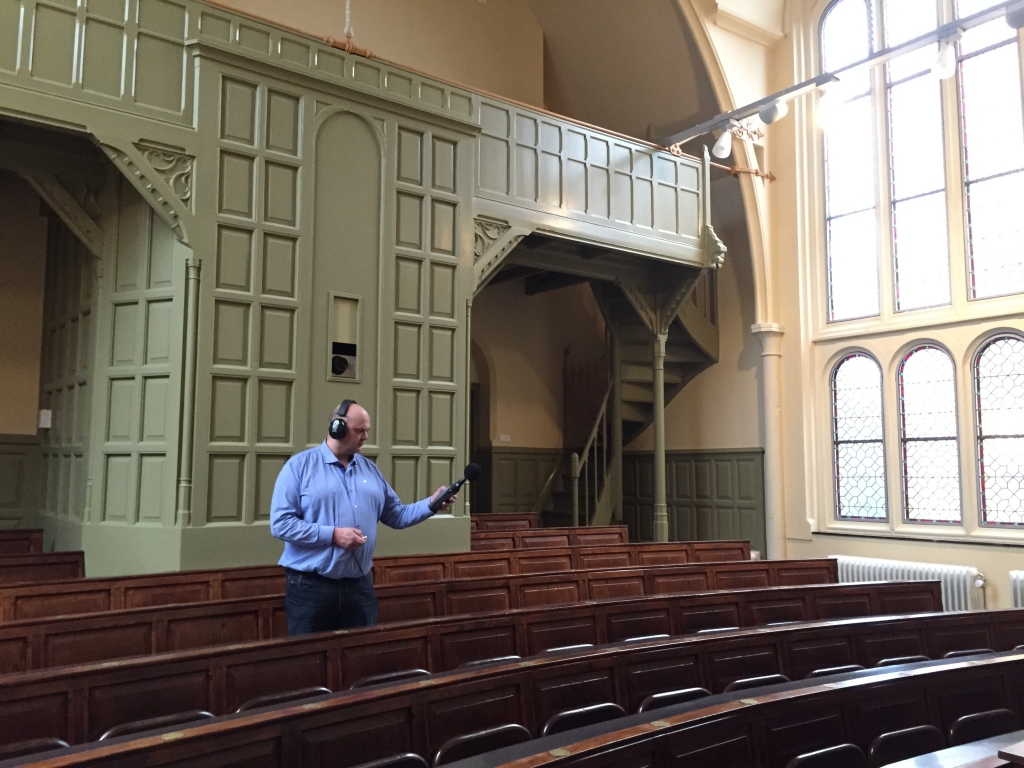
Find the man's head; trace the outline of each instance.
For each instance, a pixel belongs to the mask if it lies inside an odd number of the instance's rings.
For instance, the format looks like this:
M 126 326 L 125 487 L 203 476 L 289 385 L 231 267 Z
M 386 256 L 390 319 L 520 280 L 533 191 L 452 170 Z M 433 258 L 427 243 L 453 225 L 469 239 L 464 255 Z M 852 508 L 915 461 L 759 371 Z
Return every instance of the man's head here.
M 335 418 L 342 415 L 347 425 L 345 436 L 335 439 L 329 435 L 327 439 L 328 446 L 337 455 L 351 455 L 358 453 L 367 439 L 371 425 L 369 414 L 362 406 L 353 402 L 348 407 L 347 412 L 343 415 L 336 409 L 332 413 L 331 418 L 332 422 Z

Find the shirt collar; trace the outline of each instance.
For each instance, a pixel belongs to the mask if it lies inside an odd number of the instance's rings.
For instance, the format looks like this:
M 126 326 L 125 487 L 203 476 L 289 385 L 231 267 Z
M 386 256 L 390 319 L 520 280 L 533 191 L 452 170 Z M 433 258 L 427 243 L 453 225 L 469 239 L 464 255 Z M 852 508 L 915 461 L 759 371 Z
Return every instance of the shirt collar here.
M 327 445 L 326 440 L 320 444 L 319 449 L 323 463 L 328 464 L 336 464 L 340 465 L 340 461 Z M 353 455 L 353 456 L 349 463 L 349 467 L 352 467 L 357 461 L 360 455 L 358 453 Z

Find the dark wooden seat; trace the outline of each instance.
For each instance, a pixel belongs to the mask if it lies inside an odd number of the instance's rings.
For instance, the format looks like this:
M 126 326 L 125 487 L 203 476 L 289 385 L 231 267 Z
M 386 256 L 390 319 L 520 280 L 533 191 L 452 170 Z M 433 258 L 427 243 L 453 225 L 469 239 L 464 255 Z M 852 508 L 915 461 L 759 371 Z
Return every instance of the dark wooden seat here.
M 932 660 L 928 656 L 918 654 L 914 655 L 907 655 L 903 656 L 889 657 L 880 660 L 873 666 L 880 667 L 893 666 L 916 663 L 924 662 Z
M 921 725 L 881 734 L 872 741 L 868 751 L 868 758 L 871 768 L 876 768 L 900 761 L 909 759 L 946 748 L 946 741 L 939 729 L 930 725 Z
M 950 746 L 956 746 L 1012 732 L 1021 729 L 1021 719 L 1017 714 L 1007 708 L 1001 708 L 969 714 L 960 717 L 950 726 L 948 740 Z
M 581 654 L 625 664 L 636 654 L 654 659 L 691 649 L 702 657 L 716 646 L 735 648 L 728 672 L 703 659 L 696 669 L 687 662 L 675 672 L 658 673 L 629 688 L 629 698 L 621 701 L 608 696 L 572 701 L 543 712 L 545 719 L 558 710 L 612 699 L 631 712 L 652 693 L 697 686 L 718 692 L 734 678 L 777 672 L 796 680 L 825 663 L 857 662 L 871 667 L 884 643 L 865 644 L 864 637 L 919 637 L 925 649 L 939 655 L 965 638 L 984 634 L 996 648 L 1009 646 L 1020 612 L 994 611 L 954 617 L 936 614 L 842 621 L 843 615 L 860 618 L 866 605 L 887 612 L 919 604 L 941 609 L 939 583 L 912 582 L 813 586 L 652 597 L 533 608 L 463 617 L 445 617 L 348 631 L 206 648 L 122 660 L 117 665 L 101 662 L 6 677 L 0 689 L 0 720 L 9 739 L 56 736 L 76 745 L 94 739 L 108 728 L 126 721 L 196 708 L 227 715 L 252 698 L 317 685 L 341 691 L 361 677 L 419 667 L 438 674 L 469 661 L 501 655 L 533 656 L 530 665 L 509 664 L 499 671 L 487 668 L 489 678 L 556 663 L 573 663 Z M 804 606 L 806 617 L 819 622 L 775 628 L 749 628 L 730 633 L 692 634 L 696 625 L 727 612 L 747 621 L 796 604 Z M 608 645 L 636 632 L 639 619 L 643 628 L 671 634 L 671 639 L 634 646 Z M 548 646 L 590 643 L 584 651 L 536 656 Z M 800 650 L 790 638 L 814 637 L 810 650 Z M 175 691 L 174 698 L 152 695 L 156 690 Z M 766 668 L 764 658 L 777 660 L 783 666 Z M 748 658 L 747 645 L 763 649 Z M 84 628 L 77 621 L 69 626 L 72 633 Z M 431 690 L 444 688 L 435 676 Z M 430 755 L 435 747 L 414 750 Z M 527 721 L 532 729 L 544 722 Z
M 724 690 L 726 692 L 731 692 L 756 688 L 772 685 L 776 685 L 790 682 L 789 678 L 780 674 L 772 674 L 739 679 L 732 682 L 727 685 Z
M 832 667 L 828 667 L 816 669 L 806 675 L 804 679 L 810 679 L 862 671 L 866 668 L 857 664 L 849 664 Z
M 700 699 L 711 695 L 707 689 L 697 687 L 673 690 L 656 693 L 648 696 L 642 701 L 637 709 L 638 714 Z
M 321 686 L 310 687 L 256 697 L 245 702 L 237 708 L 236 713 L 258 708 L 278 705 L 331 694 L 331 689 Z
M 531 734 L 524 726 L 516 724 L 507 724 L 457 736 L 444 743 L 436 752 L 432 763 L 435 767 L 531 740 Z
M 68 748 L 70 745 L 62 739 L 51 737 L 49 738 L 41 738 L 18 742 L 4 746 L 0 746 L 0 761 L 33 755 L 58 749 Z
M 697 634 L 706 634 L 729 631 L 738 630 L 740 626 L 723 626 L 721 627 L 716 627 L 704 628 L 697 631 Z
M 405 753 L 353 766 L 353 768 L 429 768 L 427 761 L 415 753 Z
M 624 717 L 626 713 L 622 707 L 612 702 L 606 702 L 561 712 L 554 715 L 547 720 L 541 729 L 540 736 L 547 736 L 612 720 L 620 717 Z
M 800 755 L 792 759 L 786 764 L 786 768 L 867 768 L 868 764 L 866 757 L 861 749 L 853 744 L 843 744 Z
M 472 668 L 490 664 L 505 663 L 516 661 L 520 661 L 522 657 L 518 655 L 512 655 L 498 656 L 468 661 L 458 665 L 455 669 L 461 669 Z
M 192 710 L 174 714 L 128 722 L 112 727 L 99 736 L 98 742 L 115 738 L 139 733 L 151 730 L 181 725 L 215 717 L 215 715 L 205 710 Z
M 582 643 L 573 645 L 559 646 L 545 649 L 540 653 L 547 654 L 552 654 L 567 653 L 590 649 L 594 647 L 594 644 L 590 643 Z
M 622 640 L 619 642 L 626 643 L 634 643 L 654 641 L 668 639 L 670 636 L 664 633 L 659 634 L 641 635 L 639 636 L 629 637 Z
M 430 672 L 424 669 L 418 668 L 404 670 L 362 677 L 351 684 L 348 689 L 353 689 L 394 683 L 422 677 L 430 676 Z
M 947 652 L 943 657 L 945 659 L 957 658 L 982 654 L 991 654 L 996 652 L 994 650 L 987 648 L 974 648 L 976 649 L 956 650 Z

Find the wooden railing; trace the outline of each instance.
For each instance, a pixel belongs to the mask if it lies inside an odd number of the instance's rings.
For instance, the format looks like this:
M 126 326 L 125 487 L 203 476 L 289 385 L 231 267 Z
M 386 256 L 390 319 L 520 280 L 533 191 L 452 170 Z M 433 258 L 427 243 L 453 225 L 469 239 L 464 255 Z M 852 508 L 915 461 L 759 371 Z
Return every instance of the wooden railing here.
M 582 480 L 583 512 L 584 525 L 590 525 L 592 511 L 595 512 L 602 493 L 608 485 L 612 465 L 610 459 L 611 427 L 608 416 L 608 406 L 613 387 L 610 382 L 599 406 L 590 432 L 579 454 L 573 452 L 570 457 L 572 480 L 572 526 L 580 525 L 580 493 Z M 591 510 L 591 498 L 595 508 Z
M 533 729 L 563 705 L 556 686 L 580 706 L 602 700 L 618 700 L 631 712 L 647 693 L 698 684 L 717 692 L 735 677 L 781 672 L 795 678 L 819 667 L 850 663 L 872 664 L 889 652 L 941 654 L 979 641 L 1001 649 L 1022 641 L 1019 618 L 1009 612 L 948 616 L 837 621 L 845 617 L 904 613 L 909 604 L 936 611 L 941 601 L 938 583 L 905 583 L 809 586 L 656 597 L 529 609 L 470 617 L 438 619 L 123 660 L 116 664 L 95 663 L 4 678 L 0 691 L 0 743 L 55 736 L 76 744 L 94 739 L 109 727 L 125 722 L 194 708 L 227 714 L 251 698 L 316 685 L 342 692 L 362 677 L 419 667 L 437 674 L 483 658 L 512 654 L 528 658 L 552 647 L 583 643 L 604 644 L 651 633 L 682 635 L 715 626 L 748 626 L 793 617 L 792 606 L 800 606 L 802 619 L 831 622 L 704 636 L 677 637 L 654 644 L 597 649 L 571 657 L 536 657 L 528 663 L 461 671 L 419 684 L 351 693 L 331 699 L 325 708 L 288 708 L 241 723 L 236 739 L 217 747 L 261 742 L 254 735 L 257 721 L 270 729 L 286 727 L 304 731 L 318 718 L 324 728 L 344 730 L 362 721 L 369 727 L 362 738 L 349 744 L 330 764 L 351 765 L 393 754 L 402 746 L 427 755 L 458 726 L 466 730 L 515 720 Z M 109 766 L 135 751 L 147 752 L 170 741 L 159 737 L 108 753 L 90 752 L 90 758 L 105 757 Z M 188 756 L 198 756 L 198 734 L 183 734 Z M 534 691 L 532 695 L 507 697 L 489 695 L 496 690 Z M 440 717 L 447 701 L 453 708 L 449 716 Z M 164 764 L 156 748 L 153 765 Z

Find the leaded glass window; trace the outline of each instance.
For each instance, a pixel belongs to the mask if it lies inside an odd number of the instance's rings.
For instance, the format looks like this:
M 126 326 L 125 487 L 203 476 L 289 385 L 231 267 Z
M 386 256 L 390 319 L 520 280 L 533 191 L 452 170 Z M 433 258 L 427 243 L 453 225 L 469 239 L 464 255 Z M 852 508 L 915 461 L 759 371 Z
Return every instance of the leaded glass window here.
M 903 358 L 898 371 L 898 383 L 900 414 L 900 439 L 903 507 L 904 519 L 909 522 L 955 523 L 961 522 L 961 501 L 954 364 L 947 352 L 931 345 L 922 345 L 912 350 Z
M 981 520 L 983 525 L 1024 525 L 1024 339 L 1014 336 L 1005 335 L 994 338 L 982 347 L 975 360 L 974 375 L 976 406 L 977 450 Z
M 868 520 L 886 520 L 885 474 L 882 419 L 882 394 L 880 369 L 874 359 L 862 353 L 852 353 L 841 360 L 833 370 L 831 378 L 835 512 L 837 519 Z

